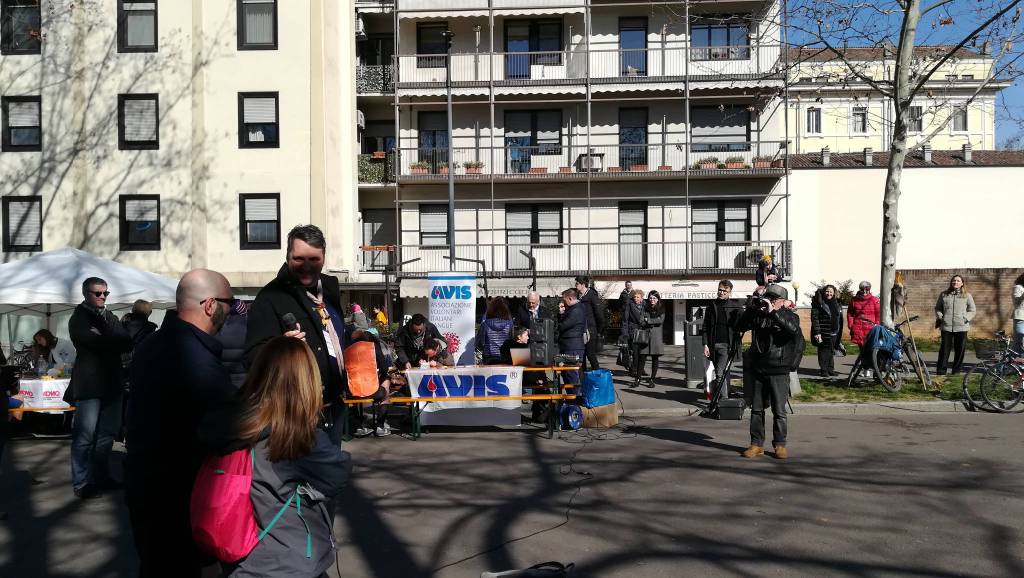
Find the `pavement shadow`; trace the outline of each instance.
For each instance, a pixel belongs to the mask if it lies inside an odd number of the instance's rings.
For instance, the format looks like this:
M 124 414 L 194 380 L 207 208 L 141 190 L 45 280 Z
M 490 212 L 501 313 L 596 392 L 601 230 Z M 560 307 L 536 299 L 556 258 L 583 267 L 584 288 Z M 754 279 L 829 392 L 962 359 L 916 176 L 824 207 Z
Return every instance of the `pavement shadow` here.
M 705 433 L 684 430 L 680 430 L 640 426 L 633 429 L 640 435 L 662 440 L 688 444 L 736 453 L 741 452 L 747 448 L 734 445 L 714 441 L 714 437 Z

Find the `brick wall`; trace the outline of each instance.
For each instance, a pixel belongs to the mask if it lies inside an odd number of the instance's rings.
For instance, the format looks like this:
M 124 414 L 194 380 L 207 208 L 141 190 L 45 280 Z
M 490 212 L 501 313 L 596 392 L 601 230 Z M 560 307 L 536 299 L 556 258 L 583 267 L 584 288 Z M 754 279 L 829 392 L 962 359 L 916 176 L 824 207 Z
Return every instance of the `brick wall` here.
M 978 311 L 972 323 L 970 336 L 991 337 L 992 333 L 1000 329 L 1011 332 L 1012 298 L 1011 299 L 1013 282 L 1024 269 L 924 269 L 920 270 L 902 270 L 908 295 L 906 307 L 911 316 L 917 315 L 921 318 L 912 324 L 914 337 L 938 338 L 939 330 L 934 327 L 934 306 L 940 293 L 948 287 L 949 279 L 956 273 L 964 277 L 968 291 L 972 294 Z M 802 308 L 798 310 L 805 339 L 810 339 L 810 308 Z M 844 339 L 848 340 L 849 330 L 844 326 Z

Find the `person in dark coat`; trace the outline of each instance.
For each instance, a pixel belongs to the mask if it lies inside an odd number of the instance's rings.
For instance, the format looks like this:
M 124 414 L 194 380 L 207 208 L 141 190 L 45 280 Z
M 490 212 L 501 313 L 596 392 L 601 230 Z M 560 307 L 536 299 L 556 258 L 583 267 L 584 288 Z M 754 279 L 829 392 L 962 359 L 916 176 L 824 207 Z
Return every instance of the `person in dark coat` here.
M 314 578 L 324 575 L 337 559 L 332 535 L 333 515 L 328 503 L 347 485 L 352 469 L 351 456 L 333 443 L 325 432 L 316 428 L 323 402 L 318 363 L 307 344 L 293 337 L 275 337 L 261 350 L 253 364 L 234 411 L 224 412 L 223 421 L 230 423 L 224 436 L 208 435 L 212 427 L 203 427 L 204 441 L 219 454 L 251 448 L 252 462 L 252 482 L 249 492 L 257 525 L 268 533 L 249 554 L 237 563 L 224 565 L 224 575 L 230 577 L 283 577 Z M 213 415 L 203 423 L 212 426 Z
M 133 305 L 131 312 L 125 314 L 121 321 L 127 331 L 132 339 L 133 347 L 137 347 L 143 340 L 157 330 L 157 325 L 149 320 L 153 310 L 152 303 L 144 300 L 136 300 Z
M 601 337 L 604 331 L 605 319 L 601 300 L 593 286 L 591 278 L 587 276 L 579 276 L 575 278 L 576 288 L 580 295 L 580 301 L 584 306 L 584 312 L 586 316 L 587 326 L 589 333 L 589 339 L 585 345 L 586 357 L 589 364 L 589 369 L 599 369 L 600 365 L 597 356 L 601 346 Z
M 560 317 L 558 343 L 560 354 L 577 356 L 582 362 L 586 352 L 583 336 L 587 328 L 586 305 L 579 301 L 579 292 L 575 289 L 566 289 L 562 294 L 563 305 L 565 310 Z M 579 371 L 565 371 L 564 376 L 565 383 L 578 385 L 580 381 Z
M 415 358 L 415 366 L 420 367 L 450 367 L 455 365 L 455 361 L 453 356 L 448 350 L 446 342 L 442 339 L 432 339 L 425 342 L 422 349 L 418 352 Z
M 740 334 L 735 330 L 743 308 L 731 298 L 733 286 L 732 282 L 726 279 L 719 282 L 717 293 L 717 298 L 714 303 L 706 308 L 703 319 L 704 355 L 713 361 L 717 381 L 725 380 L 718 394 L 719 400 L 727 398 L 729 387 L 729 375 L 725 375 L 729 360 L 729 353 L 735 348 L 734 355 L 739 352 Z
M 245 380 L 246 374 L 246 364 L 245 347 L 247 331 L 249 303 L 237 300 L 221 331 L 215 336 L 222 346 L 221 361 L 230 374 L 232 383 L 237 387 L 241 387 Z
M 819 366 L 819 376 L 824 377 L 832 377 L 840 375 L 834 368 L 834 350 L 839 348 L 843 328 L 842 307 L 838 300 L 836 287 L 832 285 L 826 285 L 817 291 L 812 299 L 811 306 L 811 332 L 812 342 L 817 348 L 817 355 Z
M 528 294 L 526 304 L 518 309 L 514 320 L 516 325 L 529 328 L 531 321 L 553 318 L 541 306 L 541 297 L 536 291 L 532 291 Z
M 338 279 L 321 273 L 324 265 L 326 241 L 321 230 L 313 225 L 299 225 L 288 233 L 286 262 L 279 271 L 277 277 L 260 290 L 250 308 L 247 325 L 246 346 L 246 360 L 250 367 L 264 345 L 273 338 L 282 335 L 305 339 L 316 358 L 321 375 L 324 403 L 328 418 L 326 427 L 333 440 L 340 445 L 342 429 L 338 423 L 343 408 L 339 400 L 345 388 L 346 377 L 340 356 L 346 346 L 344 318 Z M 288 325 L 283 318 L 289 314 L 295 318 L 295 325 Z
M 636 341 L 637 330 L 643 331 L 643 318 L 644 308 L 642 291 L 634 290 L 631 295 L 631 299 L 624 307 L 622 321 L 622 332 L 630 352 L 631 365 L 627 370 L 636 378 L 634 386 L 639 383 L 643 368 L 640 362 L 640 350 L 643 345 Z
M 492 299 L 488 306 L 485 318 L 481 323 L 478 334 L 477 344 L 483 355 L 483 365 L 501 364 L 501 347 L 511 336 L 514 325 L 506 302 L 503 297 L 497 297 Z
M 445 340 L 434 324 L 430 323 L 423 314 L 414 314 L 408 323 L 397 331 L 395 336 L 397 363 L 399 369 L 411 369 L 418 353 L 428 341 L 436 339 Z
M 644 385 L 650 388 L 654 388 L 660 362 L 660 356 L 664 354 L 664 345 L 662 328 L 665 317 L 664 307 L 660 299 L 660 294 L 653 289 L 648 295 L 643 307 L 643 314 L 639 325 L 648 336 L 648 343 L 640 345 L 638 349 L 639 355 L 635 373 L 635 385 L 639 385 L 641 381 L 641 374 L 646 363 L 647 356 L 651 358 L 651 372 L 650 377 Z
M 632 281 L 626 281 L 624 288 L 620 294 L 618 300 L 619 311 L 624 313 L 628 305 L 632 300 L 633 286 Z
M 177 291 L 177 315 L 165 320 L 159 330 L 142 342 L 134 353 L 129 373 L 133 391 L 128 403 L 125 472 L 126 497 L 142 577 L 157 576 L 195 577 L 209 560 L 198 551 L 191 538 L 189 508 L 192 485 L 207 450 L 199 441 L 199 426 L 205 416 L 224 406 L 236 393 L 228 372 L 221 362 L 221 344 L 214 336 L 222 327 L 234 302 L 230 285 L 221 274 L 200 268 L 185 274 L 179 283 Z
M 529 327 L 521 326 L 515 326 L 510 337 L 501 345 L 501 358 L 500 363 L 506 365 L 513 365 L 511 349 L 518 349 L 529 348 Z
M 105 489 L 117 489 L 121 485 L 112 479 L 109 469 L 109 460 L 114 439 L 120 428 L 122 409 L 123 368 L 121 355 L 132 348 L 131 337 L 113 313 L 104 306 L 109 293 L 107 283 L 100 278 L 90 277 L 81 284 L 84 300 L 73 312 L 68 325 L 70 337 L 77 351 L 76 364 L 64 400 L 75 406 L 71 450 L 72 481 L 74 493 L 78 498 L 92 498 Z

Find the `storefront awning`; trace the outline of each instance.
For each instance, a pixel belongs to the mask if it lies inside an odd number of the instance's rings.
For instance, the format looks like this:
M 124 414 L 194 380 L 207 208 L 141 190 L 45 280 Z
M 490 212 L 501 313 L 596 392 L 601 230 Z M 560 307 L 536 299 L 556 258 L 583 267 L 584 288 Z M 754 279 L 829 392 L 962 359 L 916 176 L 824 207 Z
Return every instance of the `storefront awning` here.
M 718 280 L 705 280 L 653 281 L 633 280 L 633 288 L 642 290 L 645 296 L 652 290 L 657 290 L 663 300 L 680 300 L 691 299 L 696 300 L 717 298 Z M 607 299 L 617 299 L 625 285 L 624 281 L 605 282 L 597 281 L 595 285 L 600 294 Z M 743 298 L 752 293 L 756 287 L 756 282 L 752 280 L 731 280 L 734 286 L 732 294 L 732 298 Z
M 488 294 L 492 297 L 525 297 L 529 291 L 529 286 L 533 281 L 529 278 L 491 278 L 487 279 Z M 575 286 L 572 278 L 537 278 L 537 290 L 542 297 L 552 297 L 559 296 L 564 290 Z M 403 279 L 400 284 L 400 298 L 427 298 L 429 285 L 428 280 L 424 279 Z M 478 279 L 478 296 L 483 296 L 482 279 Z

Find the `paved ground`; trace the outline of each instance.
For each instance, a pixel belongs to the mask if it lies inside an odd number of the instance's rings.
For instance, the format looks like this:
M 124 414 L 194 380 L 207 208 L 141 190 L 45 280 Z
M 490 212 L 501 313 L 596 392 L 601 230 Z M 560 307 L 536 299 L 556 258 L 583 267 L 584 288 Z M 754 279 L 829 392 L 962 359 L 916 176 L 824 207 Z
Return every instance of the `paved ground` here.
M 509 569 L 549 560 L 576 561 L 580 576 L 1023 576 L 1024 562 L 1020 519 L 1024 518 L 1024 455 L 1020 450 L 1020 417 L 986 414 L 910 414 L 895 416 L 792 416 L 789 461 L 745 460 L 736 455 L 747 442 L 746 422 L 717 422 L 694 417 L 641 417 L 619 429 L 567 435 L 550 441 L 528 427 L 504 431 L 464 430 L 431 433 L 417 443 L 396 436 L 346 443 L 358 464 L 355 479 L 338 506 L 337 531 L 344 577 L 478 576 L 482 570 Z M 0 527 L 0 577 L 129 576 L 135 563 L 120 495 L 89 502 L 74 501 L 70 493 L 67 441 L 13 441 L 0 473 L 0 509 L 9 513 Z

